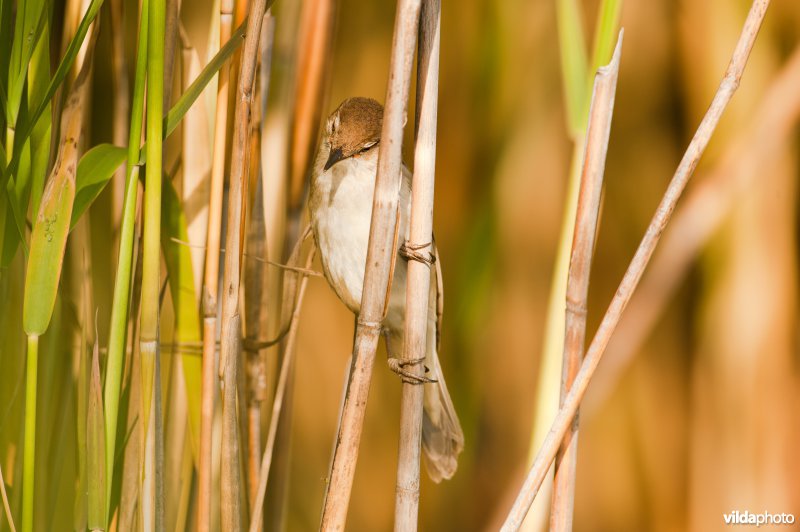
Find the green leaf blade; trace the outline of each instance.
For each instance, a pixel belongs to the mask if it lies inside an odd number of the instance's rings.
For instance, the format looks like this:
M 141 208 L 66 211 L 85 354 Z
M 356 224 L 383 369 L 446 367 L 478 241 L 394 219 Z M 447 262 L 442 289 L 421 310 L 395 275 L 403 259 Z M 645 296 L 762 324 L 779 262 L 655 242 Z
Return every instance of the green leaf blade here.
M 77 168 L 75 201 L 71 217 L 70 227 L 72 228 L 106 186 L 118 168 L 127 160 L 127 149 L 110 144 L 100 144 L 87 151 L 81 158 Z

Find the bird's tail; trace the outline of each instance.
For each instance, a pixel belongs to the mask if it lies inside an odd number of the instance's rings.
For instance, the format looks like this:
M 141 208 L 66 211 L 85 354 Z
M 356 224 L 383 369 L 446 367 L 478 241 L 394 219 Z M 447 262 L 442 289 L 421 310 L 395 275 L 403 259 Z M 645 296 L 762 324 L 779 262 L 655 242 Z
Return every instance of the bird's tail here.
M 436 381 L 424 384 L 424 392 L 422 438 L 422 447 L 426 460 L 428 474 L 433 481 L 438 482 L 452 477 L 457 469 L 457 459 L 464 446 L 464 436 L 454 407 L 446 385 L 437 354 L 436 323 L 433 319 L 429 321 L 426 358 L 424 363 L 426 369 L 425 376 Z M 387 331 L 387 346 L 390 357 L 401 357 L 403 352 L 403 332 L 399 331 Z
M 425 384 L 422 436 L 422 445 L 426 460 L 428 474 L 433 481 L 438 483 L 443 479 L 451 479 L 457 468 L 457 458 L 464 446 L 464 435 L 447 388 L 435 348 L 435 339 L 433 352 L 429 351 L 426 364 L 430 364 L 428 375 L 438 382 Z

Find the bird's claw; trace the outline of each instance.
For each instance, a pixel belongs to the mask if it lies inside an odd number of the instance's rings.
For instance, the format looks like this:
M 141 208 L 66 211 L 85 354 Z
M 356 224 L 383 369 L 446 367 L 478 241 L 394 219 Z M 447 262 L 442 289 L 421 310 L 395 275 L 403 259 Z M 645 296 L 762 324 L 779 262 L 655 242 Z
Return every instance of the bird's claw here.
M 388 364 L 391 370 L 398 375 L 399 375 L 403 383 L 419 385 L 422 384 L 436 383 L 438 381 L 428 377 L 415 374 L 405 369 L 407 367 L 424 363 L 425 357 L 409 360 L 401 360 L 397 358 L 390 357 L 388 360 Z M 430 371 L 426 366 L 423 366 L 424 370 L 426 373 Z

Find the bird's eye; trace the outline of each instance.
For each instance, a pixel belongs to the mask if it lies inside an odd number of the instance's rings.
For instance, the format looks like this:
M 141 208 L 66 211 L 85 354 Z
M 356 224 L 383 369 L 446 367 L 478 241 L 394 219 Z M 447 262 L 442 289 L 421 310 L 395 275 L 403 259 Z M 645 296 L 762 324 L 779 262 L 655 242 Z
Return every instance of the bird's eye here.
M 359 153 L 363 153 L 367 151 L 374 146 L 375 146 L 376 142 L 374 141 L 373 141 L 365 144 L 359 151 Z

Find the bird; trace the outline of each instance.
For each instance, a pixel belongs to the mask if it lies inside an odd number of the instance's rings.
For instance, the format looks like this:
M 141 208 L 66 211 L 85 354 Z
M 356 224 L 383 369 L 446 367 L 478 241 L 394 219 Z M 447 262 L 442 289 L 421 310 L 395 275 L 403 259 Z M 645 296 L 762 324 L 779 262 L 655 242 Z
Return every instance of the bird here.
M 360 311 L 382 126 L 383 106 L 373 98 L 353 97 L 343 101 L 327 119 L 313 168 L 309 196 L 310 221 L 326 279 L 340 300 L 357 316 Z M 441 322 L 442 293 L 441 270 L 437 252 L 431 235 L 432 256 L 425 260 L 430 266 L 431 271 L 426 354 L 424 362 L 425 376 L 406 371 L 402 361 L 406 298 L 407 261 L 410 255 L 420 255 L 413 251 L 403 253 L 403 246 L 398 246 L 393 278 L 382 330 L 387 349 L 389 367 L 405 381 L 424 386 L 422 445 L 429 477 L 437 483 L 454 475 L 464 443 L 464 435 L 446 385 L 438 357 L 438 344 Z M 397 242 L 406 242 L 410 215 L 411 173 L 403 163 L 399 195 L 398 232 Z

